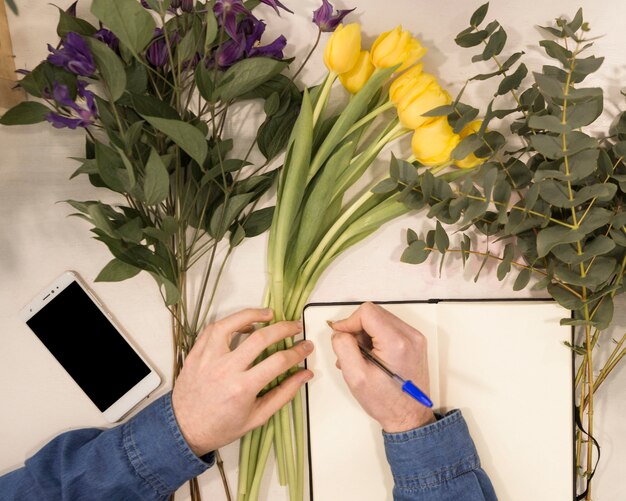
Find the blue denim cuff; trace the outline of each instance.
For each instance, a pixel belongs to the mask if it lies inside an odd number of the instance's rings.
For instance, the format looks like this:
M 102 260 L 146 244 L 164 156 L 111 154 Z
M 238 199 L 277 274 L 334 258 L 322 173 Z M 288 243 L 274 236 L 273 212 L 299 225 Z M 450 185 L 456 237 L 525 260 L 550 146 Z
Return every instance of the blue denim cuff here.
M 160 496 L 167 496 L 186 481 L 202 473 L 212 466 L 215 460 L 213 452 L 200 458 L 192 451 L 184 438 L 176 421 L 169 392 L 144 409 L 136 416 L 123 425 L 122 438 L 124 450 L 136 474 L 154 489 Z
M 386 453 L 391 469 L 396 487 L 403 489 L 422 489 L 436 486 L 468 472 L 480 468 L 480 461 L 465 421 L 459 409 L 450 412 L 436 422 L 423 427 L 400 433 L 383 433 Z

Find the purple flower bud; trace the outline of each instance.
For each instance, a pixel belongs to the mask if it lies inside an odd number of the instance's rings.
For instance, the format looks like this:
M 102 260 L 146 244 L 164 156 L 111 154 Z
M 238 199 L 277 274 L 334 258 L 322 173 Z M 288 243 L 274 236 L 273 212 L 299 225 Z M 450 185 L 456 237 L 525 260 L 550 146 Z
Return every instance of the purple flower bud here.
M 170 8 L 175 10 L 181 6 L 182 0 L 171 0 L 170 4 Z
M 93 37 L 109 46 L 112 50 L 117 51 L 119 46 L 119 40 L 114 33 L 107 29 L 103 28 L 94 33 Z
M 96 66 L 93 57 L 85 40 L 79 34 L 72 32 L 68 32 L 66 36 L 61 49 L 55 49 L 48 43 L 48 48 L 51 53 L 47 59 L 52 64 L 62 67 L 71 72 L 77 75 L 84 76 L 91 76 L 96 70 Z
M 326 0 L 322 0 L 322 5 L 315 11 L 314 11 L 312 20 L 314 24 L 316 24 L 322 32 L 330 32 L 334 31 L 347 15 L 355 9 L 343 10 L 337 10 L 337 13 L 333 15 L 333 6 Z
M 254 45 L 250 50 L 247 55 L 251 57 L 260 56 L 269 57 L 277 59 L 284 59 L 283 50 L 287 43 L 286 39 L 282 34 L 269 44 L 264 46 Z
M 271 43 L 265 46 L 260 46 L 260 41 L 266 27 L 265 23 L 251 16 L 240 23 L 240 27 L 242 34 L 245 38 L 245 53 L 247 57 L 263 56 L 283 59 L 283 50 L 287 42 L 285 37 L 281 35 Z
M 278 0 L 260 0 L 261 2 L 274 8 L 274 9 L 279 16 L 280 14 L 278 8 L 279 7 L 292 14 L 294 13 L 284 5 Z
M 182 0 L 181 3 L 181 10 L 184 12 L 192 12 L 193 10 L 194 5 L 194 1 L 192 0 Z
M 146 50 L 146 60 L 152 65 L 156 67 L 164 67 L 168 61 L 168 55 L 167 44 L 160 28 L 156 28 L 153 36 L 153 40 Z

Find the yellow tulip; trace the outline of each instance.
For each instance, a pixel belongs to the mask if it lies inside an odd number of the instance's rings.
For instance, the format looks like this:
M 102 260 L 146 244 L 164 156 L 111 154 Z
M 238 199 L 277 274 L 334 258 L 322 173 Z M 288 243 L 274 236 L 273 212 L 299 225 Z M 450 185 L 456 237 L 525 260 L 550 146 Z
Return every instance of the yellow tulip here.
M 467 169 L 472 168 L 483 163 L 483 160 L 475 156 L 472 152 L 463 159 L 455 161 L 455 165 L 460 168 Z M 467 124 L 462 130 L 459 135 L 461 140 L 470 135 L 471 134 L 478 132 L 482 124 L 482 120 L 476 120 Z
M 424 117 L 423 114 L 437 107 L 449 104 L 452 102 L 451 96 L 435 82 L 426 86 L 423 91 L 419 93 L 409 92 L 402 98 L 397 107 L 398 115 L 401 123 L 408 129 L 415 129 L 434 119 L 431 117 Z
M 402 64 L 397 71 L 402 71 L 408 68 L 414 64 L 426 53 L 426 49 L 407 31 L 402 31 L 402 27 L 398 26 L 394 30 L 387 32 L 381 34 L 373 44 L 371 49 L 372 61 L 375 67 L 380 68 L 386 68 L 394 66 L 398 64 Z
M 435 77 L 428 73 L 417 72 L 412 69 L 396 79 L 390 86 L 389 95 L 390 99 L 396 106 L 408 96 L 412 96 L 409 100 L 413 99 L 432 85 L 437 85 L 437 81 Z M 414 67 L 415 70 L 420 70 L 421 63 Z
M 352 23 L 345 26 L 341 24 L 337 27 L 327 42 L 324 54 L 324 62 L 329 70 L 337 74 L 342 74 L 352 69 L 358 61 L 361 49 L 361 36 L 360 25 L 357 23 Z
M 420 127 L 415 130 L 412 140 L 412 147 L 413 153 L 417 161 L 426 166 L 435 166 L 440 165 L 449 160 L 452 150 L 457 146 L 460 141 L 460 136 L 454 133 L 452 127 L 448 124 L 447 117 L 440 117 Z
M 339 75 L 339 78 L 342 84 L 350 93 L 355 94 L 366 84 L 375 69 L 371 61 L 369 51 L 361 51 L 354 67 L 350 70 Z

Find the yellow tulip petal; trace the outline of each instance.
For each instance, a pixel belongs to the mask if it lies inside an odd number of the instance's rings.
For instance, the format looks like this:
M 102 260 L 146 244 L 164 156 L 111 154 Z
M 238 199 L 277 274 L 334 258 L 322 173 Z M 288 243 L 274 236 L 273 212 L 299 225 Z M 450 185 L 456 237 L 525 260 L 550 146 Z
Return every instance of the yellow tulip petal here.
M 356 64 L 352 69 L 339 75 L 340 82 L 350 93 L 355 94 L 365 85 L 371 76 L 375 69 L 371 61 L 370 55 L 368 51 L 361 51 Z
M 439 117 L 424 125 L 415 130 L 412 140 L 412 146 L 413 152 L 417 160 L 424 165 L 429 166 L 434 166 L 442 164 L 449 160 L 451 153 L 460 141 L 460 137 L 454 133 L 448 122 L 446 117 Z
M 328 69 L 338 74 L 344 73 L 352 69 L 357 62 L 361 49 L 361 36 L 360 25 L 357 23 L 352 23 L 345 26 L 339 25 L 329 39 L 326 45 L 324 53 L 324 62 Z

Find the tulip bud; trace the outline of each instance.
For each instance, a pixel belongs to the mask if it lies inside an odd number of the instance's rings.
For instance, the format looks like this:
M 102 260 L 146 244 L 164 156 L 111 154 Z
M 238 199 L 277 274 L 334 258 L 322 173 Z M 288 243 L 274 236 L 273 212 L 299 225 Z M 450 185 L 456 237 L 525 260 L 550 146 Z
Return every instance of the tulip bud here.
M 401 64 L 398 71 L 402 71 L 408 68 L 414 64 L 426 53 L 426 49 L 422 47 L 419 41 L 412 37 L 408 31 L 402 31 L 401 26 L 397 26 L 394 30 L 381 34 L 371 47 L 372 61 L 375 67 L 380 68 L 386 68 Z
M 357 23 L 352 23 L 345 26 L 340 24 L 332 34 L 327 43 L 324 54 L 324 61 L 328 69 L 337 74 L 341 74 L 350 70 L 356 65 L 361 49 L 361 38 L 360 25 Z
M 472 168 L 483 163 L 483 160 L 475 156 L 475 154 L 471 153 L 464 158 L 460 160 L 455 160 L 455 165 L 460 168 L 467 169 Z M 461 140 L 470 135 L 478 132 L 482 124 L 482 120 L 476 120 L 467 124 L 462 130 L 459 135 Z
M 452 127 L 448 124 L 447 117 L 440 117 L 420 127 L 415 130 L 412 140 L 412 147 L 413 153 L 417 161 L 426 166 L 435 166 L 440 165 L 449 160 L 452 150 L 457 146 L 460 141 L 460 136 L 454 133 Z
M 356 94 L 367 82 L 375 69 L 371 61 L 369 51 L 361 51 L 354 67 L 350 70 L 340 75 L 339 79 L 344 87 L 352 94 Z
M 421 93 L 407 92 L 397 106 L 398 116 L 401 122 L 406 128 L 415 129 L 432 120 L 432 117 L 424 117 L 423 114 L 435 108 L 452 103 L 451 96 L 436 83 L 429 83 Z

